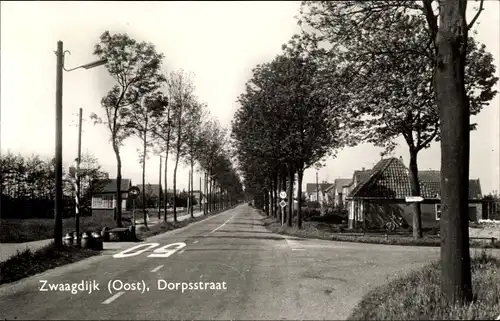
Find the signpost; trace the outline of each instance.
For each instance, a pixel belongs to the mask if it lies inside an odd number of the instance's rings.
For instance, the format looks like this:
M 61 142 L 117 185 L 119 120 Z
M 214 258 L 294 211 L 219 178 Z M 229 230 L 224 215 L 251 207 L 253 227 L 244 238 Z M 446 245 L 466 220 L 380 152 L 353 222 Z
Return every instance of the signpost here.
M 407 203 L 416 203 L 421 202 L 425 199 L 423 197 L 419 196 L 408 196 L 404 198 Z
M 282 200 L 279 204 L 281 207 L 281 213 L 282 223 L 281 221 L 282 227 L 284 224 L 284 218 L 285 210 L 284 209 L 286 205 L 286 201 L 285 200 L 287 196 L 286 190 L 285 192 L 284 190 L 280 192 L 280 197 Z
M 132 186 L 128 191 L 128 196 L 132 201 L 133 210 L 132 208 L 133 220 L 133 226 L 135 230 L 135 201 L 139 194 L 140 194 L 140 190 L 138 187 L 134 186 Z

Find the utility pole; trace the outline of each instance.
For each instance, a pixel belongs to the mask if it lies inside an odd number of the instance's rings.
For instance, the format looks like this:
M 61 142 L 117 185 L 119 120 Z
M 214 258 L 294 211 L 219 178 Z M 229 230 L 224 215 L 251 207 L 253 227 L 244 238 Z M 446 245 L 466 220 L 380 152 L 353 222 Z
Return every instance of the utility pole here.
M 161 198 L 162 186 L 161 182 L 162 164 L 162 155 L 160 155 L 159 172 L 159 188 L 158 193 L 159 191 L 158 200 L 158 220 L 162 219 L 161 218 Z
M 199 181 L 199 196 L 200 194 L 199 201 L 199 210 L 201 213 L 202 209 L 202 191 L 201 176 L 200 174 Z
M 63 115 L 62 111 L 63 81 L 63 70 L 67 72 L 82 68 L 89 69 L 106 64 L 108 59 L 104 59 L 76 67 L 68 70 L 64 68 L 64 54 L 70 51 L 63 51 L 63 41 L 57 41 L 57 49 L 55 52 L 57 58 L 56 67 L 56 124 L 55 147 L 55 189 L 54 238 L 55 247 L 62 247 L 63 244 L 62 239 L 62 218 L 63 214 L 62 171 L 62 121 Z M 81 127 L 81 108 L 80 110 L 80 129 Z
M 79 246 L 80 242 L 80 200 L 81 194 L 80 196 L 81 186 L 80 174 L 81 154 L 81 150 L 82 128 L 82 115 L 83 111 L 82 108 L 79 108 L 78 136 L 78 150 L 76 166 L 76 201 L 75 208 L 76 206 L 75 217 L 76 241 Z
M 58 40 L 56 54 L 57 58 L 56 71 L 56 124 L 55 147 L 55 211 L 54 242 L 56 247 L 62 247 L 62 216 L 63 212 L 62 195 L 62 116 L 63 118 L 62 110 L 63 78 L 63 65 L 64 63 L 63 42 Z

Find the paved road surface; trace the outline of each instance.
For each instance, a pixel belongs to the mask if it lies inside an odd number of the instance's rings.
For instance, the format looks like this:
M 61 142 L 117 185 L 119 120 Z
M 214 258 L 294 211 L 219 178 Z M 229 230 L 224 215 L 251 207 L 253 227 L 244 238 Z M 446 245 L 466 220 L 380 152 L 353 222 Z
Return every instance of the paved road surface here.
M 0 319 L 122 319 L 300 319 L 344 319 L 357 302 L 369 289 L 409 270 L 420 266 L 438 257 L 438 248 L 405 247 L 298 239 L 269 233 L 261 224 L 261 216 L 252 208 L 245 204 L 184 228 L 150 238 L 144 243 L 159 243 L 159 246 L 137 255 L 119 258 L 114 257 L 120 250 L 108 250 L 102 255 L 66 266 L 8 285 L 0 286 Z M 60 291 L 40 292 L 41 279 L 53 284 L 98 281 L 100 290 L 90 294 L 84 293 L 73 294 Z M 220 287 L 226 286 L 226 290 L 170 290 L 159 290 L 157 284 L 159 279 L 171 282 L 219 282 Z M 121 291 L 108 292 L 107 285 L 110 280 L 120 280 L 126 283 L 143 282 L 150 288 L 147 292 Z M 149 257 L 158 247 L 182 241 L 186 246 L 167 257 Z

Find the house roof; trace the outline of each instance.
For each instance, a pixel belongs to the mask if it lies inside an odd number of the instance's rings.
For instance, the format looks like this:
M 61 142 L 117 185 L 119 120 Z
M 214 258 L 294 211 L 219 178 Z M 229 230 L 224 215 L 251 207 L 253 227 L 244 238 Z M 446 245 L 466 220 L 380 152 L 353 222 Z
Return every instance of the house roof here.
M 317 188 L 316 187 L 316 183 L 307 183 L 306 186 L 306 191 L 309 195 L 315 193 Z M 326 191 L 329 187 L 333 185 L 332 183 L 319 183 L 318 185 L 319 191 Z
M 334 188 L 337 190 L 341 190 L 344 186 L 348 186 L 351 182 L 352 184 L 352 179 L 340 178 L 341 179 L 336 179 L 334 183 Z
M 111 193 L 116 192 L 116 179 L 105 179 L 103 180 L 99 180 L 94 183 L 94 193 Z M 120 190 L 123 192 L 127 192 L 131 185 L 131 179 L 123 178 L 122 177 Z
M 153 196 L 157 196 L 160 195 L 160 192 L 163 193 L 163 190 L 160 184 L 146 184 L 146 190 L 145 188 L 146 194 Z M 141 190 L 141 194 L 144 186 L 141 184 L 136 186 Z
M 364 169 L 362 170 L 356 170 L 353 175 L 353 179 L 352 182 L 354 182 L 354 178 L 356 178 L 356 180 L 358 183 L 358 185 L 363 181 L 367 179 L 371 174 L 373 170 L 373 169 L 364 170 Z
M 368 197 L 394 199 L 401 199 L 411 195 L 411 190 L 410 173 L 407 167 L 398 158 L 387 158 L 380 161 L 375 165 L 370 175 L 358 184 L 351 192 L 349 197 Z M 440 194 L 440 171 L 419 171 L 419 180 L 421 192 L 421 196 L 425 198 L 436 198 L 436 194 Z M 469 180 L 469 199 L 477 199 L 481 198 L 481 190 L 479 180 Z
M 440 171 L 436 170 L 428 170 L 426 171 L 419 171 L 418 173 L 419 177 L 419 181 L 423 183 L 425 187 L 431 195 L 440 194 L 441 192 L 440 188 L 441 180 L 441 176 Z M 469 199 L 478 199 L 482 198 L 482 192 L 479 179 L 469 179 Z

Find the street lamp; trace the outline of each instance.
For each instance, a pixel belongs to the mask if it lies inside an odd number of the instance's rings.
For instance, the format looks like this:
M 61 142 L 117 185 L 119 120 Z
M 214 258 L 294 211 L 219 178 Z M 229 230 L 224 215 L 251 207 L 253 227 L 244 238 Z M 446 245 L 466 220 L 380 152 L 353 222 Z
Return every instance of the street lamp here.
M 84 65 L 68 70 L 64 68 L 64 54 L 70 51 L 63 51 L 63 41 L 57 41 L 57 50 L 55 53 L 57 57 L 56 76 L 56 133 L 55 156 L 55 220 L 54 239 L 55 245 L 59 247 L 62 246 L 62 214 L 63 210 L 62 197 L 62 106 L 63 70 L 69 72 L 81 68 L 88 69 L 106 64 L 108 60 L 104 59 Z

